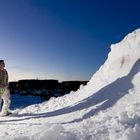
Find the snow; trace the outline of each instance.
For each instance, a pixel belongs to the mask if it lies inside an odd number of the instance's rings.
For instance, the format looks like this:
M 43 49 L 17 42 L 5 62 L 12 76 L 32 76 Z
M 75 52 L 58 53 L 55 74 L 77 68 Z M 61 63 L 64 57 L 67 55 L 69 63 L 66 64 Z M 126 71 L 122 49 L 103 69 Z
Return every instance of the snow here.
M 106 61 L 100 68 L 92 77 L 86 86 L 81 86 L 76 92 L 72 92 L 62 97 L 56 98 L 51 98 L 49 101 L 38 104 L 34 104 L 27 107 L 12 110 L 13 114 L 10 116 L 0 118 L 0 139 L 9 140 L 50 140 L 139 140 L 140 136 L 140 87 L 139 89 L 140 81 L 140 29 L 139 29 L 129 34 L 119 43 L 111 45 L 111 50 Z

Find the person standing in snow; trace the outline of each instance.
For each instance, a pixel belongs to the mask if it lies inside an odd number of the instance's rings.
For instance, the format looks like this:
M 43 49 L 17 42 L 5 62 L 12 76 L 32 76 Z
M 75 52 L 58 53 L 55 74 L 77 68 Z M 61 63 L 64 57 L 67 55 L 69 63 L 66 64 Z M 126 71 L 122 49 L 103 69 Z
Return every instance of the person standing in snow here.
M 0 116 L 5 116 L 9 115 L 10 111 L 9 113 L 10 102 L 11 103 L 10 97 L 10 93 L 8 89 L 9 84 L 8 81 L 8 73 L 6 69 L 4 68 L 5 66 L 4 60 L 0 60 L 0 100 L 3 100 L 2 111 L 1 109 Z

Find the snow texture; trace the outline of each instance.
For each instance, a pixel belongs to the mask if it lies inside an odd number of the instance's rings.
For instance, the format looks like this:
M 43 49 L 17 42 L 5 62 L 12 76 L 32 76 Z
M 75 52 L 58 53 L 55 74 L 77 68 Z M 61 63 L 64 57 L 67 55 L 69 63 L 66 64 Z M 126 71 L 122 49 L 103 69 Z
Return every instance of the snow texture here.
M 140 138 L 140 72 L 140 29 L 139 29 L 129 34 L 119 43 L 111 45 L 111 50 L 106 61 L 100 68 L 92 77 L 86 86 L 81 85 L 78 90 L 62 97 L 56 98 L 51 98 L 48 102 L 44 102 L 39 104 L 35 104 L 21 109 L 17 109 L 13 110 L 13 115 L 6 117 L 1 117 L 0 120 L 0 139 L 9 140 L 66 140 L 139 140 Z

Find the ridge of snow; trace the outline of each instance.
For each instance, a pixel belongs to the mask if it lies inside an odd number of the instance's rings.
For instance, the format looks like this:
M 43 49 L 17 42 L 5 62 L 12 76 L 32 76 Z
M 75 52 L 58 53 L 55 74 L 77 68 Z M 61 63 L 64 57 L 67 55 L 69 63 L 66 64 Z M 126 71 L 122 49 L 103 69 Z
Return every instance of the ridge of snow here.
M 98 91 L 98 90 L 114 81 L 118 78 L 120 78 L 128 74 L 135 63 L 140 57 L 140 29 L 138 29 L 133 32 L 129 34 L 120 42 L 111 46 L 111 51 L 109 52 L 107 60 L 105 62 L 99 69 L 92 77 L 86 86 L 82 86 L 82 84 L 79 89 L 75 92 L 71 92 L 71 94 L 65 96 L 60 98 L 55 99 L 53 98 L 47 103 L 49 107 L 49 104 L 54 105 L 54 108 L 58 109 L 59 108 L 75 104 L 81 100 L 93 94 L 93 93 Z M 78 99 L 77 97 L 78 95 Z

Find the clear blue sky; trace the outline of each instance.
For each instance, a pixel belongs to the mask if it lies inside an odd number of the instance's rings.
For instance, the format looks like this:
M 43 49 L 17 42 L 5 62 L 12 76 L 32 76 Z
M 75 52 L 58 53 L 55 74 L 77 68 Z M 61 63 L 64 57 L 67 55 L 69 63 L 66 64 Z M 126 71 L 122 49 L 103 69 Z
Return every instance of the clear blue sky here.
M 138 0 L 74 0 L 0 0 L 0 59 L 4 59 L 6 63 L 6 67 L 9 73 L 9 77 L 10 81 L 22 79 L 28 79 L 32 78 L 47 79 L 70 80 L 89 80 L 94 73 L 104 62 L 110 50 L 110 45 L 119 42 L 127 34 L 140 27 L 140 7 L 139 9 L 140 1 Z

